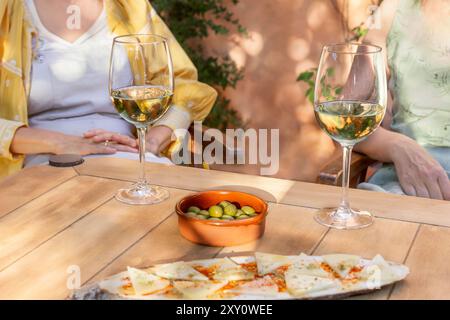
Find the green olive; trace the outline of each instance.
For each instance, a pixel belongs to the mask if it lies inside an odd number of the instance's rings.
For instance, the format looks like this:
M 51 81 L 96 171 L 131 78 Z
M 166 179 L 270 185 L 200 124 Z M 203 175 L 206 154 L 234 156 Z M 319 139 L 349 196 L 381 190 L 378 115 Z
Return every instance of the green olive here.
M 223 215 L 223 211 L 222 207 L 215 205 L 213 206 L 211 206 L 208 211 L 210 216 L 215 218 L 219 218 Z
M 235 205 L 234 204 L 230 204 L 224 208 L 224 214 L 229 216 L 233 216 L 232 217 L 236 215 L 237 211 L 237 209 Z
M 241 215 L 235 219 L 239 220 L 245 219 L 249 218 L 249 216 L 244 214 L 245 215 Z
M 200 214 L 199 214 L 195 216 L 197 217 L 195 218 L 202 220 L 208 219 L 208 217 Z
M 234 220 L 234 218 L 232 216 L 228 215 L 224 215 L 220 218 L 223 220 Z
M 238 209 L 235 216 L 236 218 L 242 215 L 246 215 L 245 214 L 241 209 Z
M 206 210 L 202 210 L 197 214 L 199 215 L 206 216 L 204 217 L 209 217 L 209 212 Z
M 231 203 L 227 201 L 223 201 L 219 203 L 219 207 L 220 205 L 224 210 L 225 208 L 225 207 L 229 206 Z
M 254 208 L 253 208 L 249 206 L 243 206 L 241 209 L 244 213 L 248 215 L 250 214 L 254 214 L 255 212 Z
M 188 212 L 193 212 L 197 214 L 198 213 L 201 211 L 200 208 L 199 208 L 195 206 L 192 206 L 188 208 Z
M 221 219 L 213 217 L 209 217 L 211 218 L 208 218 L 208 220 L 216 220 L 220 221 Z
M 187 211 L 186 216 L 193 218 L 197 218 L 197 215 L 193 212 L 188 212 Z

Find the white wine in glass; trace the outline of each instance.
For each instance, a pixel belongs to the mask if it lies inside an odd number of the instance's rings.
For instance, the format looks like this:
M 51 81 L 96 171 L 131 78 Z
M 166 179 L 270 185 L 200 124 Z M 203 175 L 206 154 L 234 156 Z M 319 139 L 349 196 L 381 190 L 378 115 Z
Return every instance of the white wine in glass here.
M 115 199 L 130 204 L 156 204 L 170 197 L 167 189 L 149 184 L 146 179 L 145 170 L 145 141 L 147 128 L 161 118 L 169 109 L 174 89 L 173 69 L 169 46 L 167 40 L 161 36 L 149 34 L 131 34 L 114 38 L 111 56 L 110 77 L 110 95 L 117 111 L 122 118 L 136 126 L 139 143 L 139 155 L 141 170 L 140 178 L 136 184 L 129 188 L 119 190 Z
M 384 59 L 381 48 L 373 45 L 347 43 L 325 46 L 322 52 L 315 85 L 315 97 L 314 108 L 315 116 L 322 130 L 343 147 L 343 154 L 342 198 L 338 207 L 321 209 L 315 216 L 316 221 L 325 226 L 340 229 L 354 229 L 369 226 L 373 221 L 373 216 L 368 212 L 350 208 L 348 196 L 351 156 L 352 150 L 355 144 L 364 140 L 378 128 L 384 118 L 387 101 L 387 94 L 386 73 Z

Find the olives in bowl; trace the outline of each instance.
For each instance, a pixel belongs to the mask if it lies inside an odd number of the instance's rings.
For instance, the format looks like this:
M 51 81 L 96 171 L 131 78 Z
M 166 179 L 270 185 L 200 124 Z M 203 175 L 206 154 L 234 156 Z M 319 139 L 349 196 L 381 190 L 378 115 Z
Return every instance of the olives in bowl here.
M 225 200 L 215 205 L 213 205 L 208 208 L 202 209 L 197 206 L 190 206 L 185 213 L 187 217 L 195 218 L 203 220 L 207 219 L 210 220 L 227 220 L 227 221 L 248 219 L 257 215 L 259 213 L 252 207 L 247 205 L 240 207 L 240 203 L 233 203 L 230 201 Z
M 265 201 L 256 196 L 247 193 L 235 191 L 215 190 L 200 192 L 186 197 L 180 200 L 176 206 L 176 212 L 178 216 L 179 229 L 182 236 L 191 241 L 197 243 L 212 246 L 232 246 L 255 240 L 263 235 L 264 231 L 267 212 L 267 205 Z

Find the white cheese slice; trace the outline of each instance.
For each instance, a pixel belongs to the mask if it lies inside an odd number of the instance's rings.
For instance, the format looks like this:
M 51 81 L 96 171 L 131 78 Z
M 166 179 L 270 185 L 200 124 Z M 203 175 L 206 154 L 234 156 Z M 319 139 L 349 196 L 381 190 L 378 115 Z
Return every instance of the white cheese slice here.
M 331 289 L 335 289 L 337 293 L 341 286 L 339 281 L 328 278 L 324 278 L 320 277 L 302 274 L 298 272 L 298 269 L 294 268 L 289 268 L 285 274 L 285 280 L 287 289 L 289 293 L 296 297 L 306 297 L 310 294 L 316 293 L 320 291 L 325 291 L 329 292 Z
M 326 278 L 331 276 L 331 274 L 324 270 L 321 266 L 322 261 L 324 260 L 320 257 L 314 256 L 309 256 L 302 253 L 296 261 L 292 265 L 292 267 L 295 267 L 298 273 L 301 274 L 320 277 Z
M 174 281 L 173 284 L 174 288 L 180 292 L 183 296 L 183 298 L 190 299 L 207 299 L 212 295 L 218 290 L 227 284 L 224 280 L 223 282 L 199 281 Z
M 181 261 L 182 262 L 177 262 L 173 263 L 156 265 L 150 269 L 151 271 L 158 276 L 168 279 L 186 280 L 190 280 L 207 281 L 208 279 L 207 277 L 196 270 L 191 266 L 185 262 Z
M 128 268 L 128 274 L 136 295 L 141 295 L 150 294 L 162 290 L 170 285 L 170 281 L 159 277 L 145 271 L 129 267 Z
M 258 275 L 264 275 L 275 272 L 278 268 L 284 266 L 288 266 L 292 264 L 299 259 L 299 256 L 288 256 L 278 255 L 263 253 L 255 252 L 255 257 L 257 265 Z
M 409 268 L 403 265 L 391 264 L 385 261 L 381 255 L 376 255 L 363 269 L 360 274 L 360 276 L 366 283 L 369 289 L 379 288 L 384 285 L 388 284 L 404 279 L 409 273 Z
M 326 263 L 336 272 L 340 275 L 341 278 L 346 278 L 348 275 L 350 270 L 355 267 L 361 265 L 362 258 L 358 256 L 354 255 L 342 254 L 334 254 L 330 255 L 324 255 L 323 258 Z
M 231 281 L 236 280 L 254 280 L 254 273 L 247 270 L 238 264 L 237 264 L 228 258 L 225 258 L 220 260 L 217 264 L 217 268 L 214 273 L 213 278 L 215 280 Z
M 264 296 L 275 296 L 279 295 L 278 287 L 274 280 L 269 276 L 264 276 L 263 278 L 259 278 L 251 281 L 245 282 L 232 289 L 229 290 L 229 292 L 236 293 L 241 295 Z

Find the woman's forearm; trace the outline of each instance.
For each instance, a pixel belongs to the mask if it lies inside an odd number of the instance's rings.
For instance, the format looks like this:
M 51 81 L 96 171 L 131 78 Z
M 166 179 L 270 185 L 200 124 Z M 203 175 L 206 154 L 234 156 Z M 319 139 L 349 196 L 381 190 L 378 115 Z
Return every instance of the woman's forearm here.
M 63 134 L 58 132 L 34 128 L 22 127 L 17 129 L 14 137 L 11 144 L 10 149 L 12 153 L 17 154 L 28 154 L 51 153 L 58 153 L 58 147 L 61 141 L 66 137 L 68 137 Z
M 371 158 L 383 162 L 395 162 L 395 150 L 416 142 L 408 137 L 403 135 L 386 129 L 380 126 L 369 138 L 357 144 L 354 149 L 356 151 L 365 154 Z

